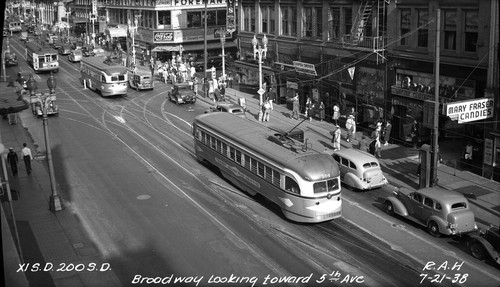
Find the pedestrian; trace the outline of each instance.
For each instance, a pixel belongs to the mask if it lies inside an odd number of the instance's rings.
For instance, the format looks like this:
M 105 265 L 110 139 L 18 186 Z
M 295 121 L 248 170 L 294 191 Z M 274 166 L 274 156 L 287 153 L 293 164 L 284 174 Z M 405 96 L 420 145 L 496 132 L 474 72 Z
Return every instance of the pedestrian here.
M 312 121 L 312 103 L 311 98 L 308 97 L 306 101 L 306 118 L 310 119 L 308 120 L 311 121 Z
M 217 102 L 221 100 L 221 93 L 219 89 L 217 88 L 215 88 L 214 91 L 214 97 L 216 102 L 217 100 Z
M 333 114 L 332 118 L 336 126 L 337 124 L 338 126 L 338 120 L 340 116 L 340 109 L 337 103 L 335 104 L 334 105 L 333 110 Z
M 389 144 L 390 136 L 392 128 L 391 121 L 389 120 L 387 120 L 385 125 L 384 132 L 384 145 L 388 145 Z
M 382 128 L 382 124 L 381 122 L 377 122 L 377 126 L 375 130 L 374 145 L 375 150 L 374 153 L 375 156 L 380 158 L 381 156 L 380 152 L 381 148 L 381 138 Z
M 263 106 L 263 121 L 269 121 L 270 114 L 271 110 L 271 105 L 268 98 L 267 98 L 264 103 Z
M 10 165 L 13 176 L 17 176 L 18 171 L 17 166 L 18 160 L 18 156 L 16 152 L 15 153 L 12 147 L 9 148 L 9 152 L 7 155 L 7 163 L 11 164 Z
M 219 91 L 220 89 L 220 94 L 222 102 L 223 101 L 225 101 L 225 91 L 226 93 L 225 87 L 225 83 L 223 83 L 225 82 L 221 83 L 220 87 Z
M 341 131 L 340 127 L 337 125 L 334 126 L 333 136 L 331 141 L 333 144 L 334 151 L 336 151 L 340 150 Z
M 417 147 L 419 140 L 419 125 L 417 121 L 418 120 L 414 120 L 412 127 L 411 133 L 411 137 L 414 148 L 418 148 Z
M 354 117 L 354 115 L 350 114 L 352 115 L 349 115 L 347 120 L 346 121 L 347 138 L 347 142 L 351 142 L 356 131 L 356 123 Z
M 325 106 L 323 102 L 321 102 L 319 108 L 319 113 L 320 121 L 322 122 L 324 120 L 325 116 Z
M 467 144 L 465 148 L 465 153 L 464 158 L 467 160 L 472 160 L 473 148 L 473 146 L 470 141 L 468 142 L 467 143 Z
M 22 152 L 23 159 L 25 164 L 28 175 L 31 174 L 32 169 L 31 166 L 31 160 L 33 159 L 32 154 L 30 149 L 28 148 L 26 143 L 23 143 L 23 147 Z
M 292 99 L 293 103 L 292 115 L 291 118 L 293 118 L 297 120 L 299 119 L 299 107 L 300 109 L 299 102 L 299 97 L 298 93 L 296 93 L 294 98 Z

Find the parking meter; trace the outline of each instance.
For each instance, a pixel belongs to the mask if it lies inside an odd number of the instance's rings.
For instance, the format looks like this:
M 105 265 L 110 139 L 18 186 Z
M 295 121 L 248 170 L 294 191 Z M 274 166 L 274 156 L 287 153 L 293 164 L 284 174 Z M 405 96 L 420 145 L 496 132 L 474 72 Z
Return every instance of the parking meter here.
M 418 174 L 419 172 L 419 188 L 423 188 L 428 187 L 430 186 L 431 168 L 432 165 L 431 160 L 431 149 L 430 145 L 426 144 L 425 144 L 423 145 L 422 145 L 419 152 L 419 156 L 420 160 Z

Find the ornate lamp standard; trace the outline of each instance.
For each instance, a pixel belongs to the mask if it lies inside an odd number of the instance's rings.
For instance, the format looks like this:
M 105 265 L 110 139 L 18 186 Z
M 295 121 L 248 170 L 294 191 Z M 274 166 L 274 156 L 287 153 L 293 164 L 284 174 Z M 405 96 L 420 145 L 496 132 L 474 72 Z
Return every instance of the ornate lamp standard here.
M 52 100 L 52 96 L 55 95 L 56 80 L 52 72 L 47 81 L 47 85 L 50 90 L 50 94 L 46 93 L 39 95 L 41 102 L 41 106 L 43 122 L 43 127 L 47 158 L 49 168 L 49 172 L 51 189 L 52 194 L 51 194 L 49 202 L 49 209 L 52 211 L 59 211 L 63 209 L 61 196 L 57 192 L 55 182 L 54 170 L 53 166 L 51 150 L 48 132 L 48 125 L 47 110 Z M 31 96 L 35 96 L 35 91 L 38 87 L 37 83 L 34 79 L 32 73 L 29 79 L 26 84 Z
M 56 186 L 53 163 L 48 131 L 48 124 L 47 109 L 48 109 L 53 97 L 51 96 L 55 96 L 55 90 L 57 85 L 56 80 L 52 72 L 47 81 L 47 85 L 50 91 L 50 94 L 44 94 L 42 98 L 42 104 L 44 135 L 49 171 L 51 190 L 52 193 L 50 197 L 49 204 L 49 209 L 52 211 L 59 211 L 63 209 L 62 200 L 61 196 L 57 193 Z
M 254 59 L 256 59 L 256 55 L 258 54 L 259 58 L 258 63 L 259 61 L 259 88 L 258 92 L 259 96 L 259 108 L 258 121 L 262 121 L 263 112 L 262 111 L 263 98 L 262 98 L 265 91 L 263 88 L 262 77 L 263 77 L 262 72 L 262 58 L 266 56 L 268 40 L 265 34 L 263 38 L 262 39 L 262 43 L 261 45 L 254 34 L 253 40 L 252 38 L 252 43 L 254 50 Z

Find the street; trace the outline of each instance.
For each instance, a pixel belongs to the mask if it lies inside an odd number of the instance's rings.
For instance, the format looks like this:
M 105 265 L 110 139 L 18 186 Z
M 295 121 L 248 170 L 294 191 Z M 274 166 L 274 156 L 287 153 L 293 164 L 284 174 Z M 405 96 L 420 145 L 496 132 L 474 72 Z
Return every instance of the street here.
M 418 226 L 388 216 L 380 208 L 381 200 L 391 193 L 391 186 L 368 192 L 355 192 L 343 187 L 343 218 L 319 224 L 298 224 L 285 219 L 278 208 L 261 196 L 251 197 L 225 181 L 213 166 L 195 161 L 191 124 L 195 116 L 202 114 L 210 105 L 207 100 L 178 106 L 165 98 L 169 85 L 157 81 L 153 91 L 136 91 L 129 88 L 127 97 L 104 98 L 83 86 L 79 80 L 79 65 L 68 62 L 66 56 L 61 56 L 56 91 L 60 115 L 48 118 L 57 184 L 66 205 L 78 218 L 82 228 L 94 241 L 104 261 L 111 263 L 111 271 L 123 286 L 147 285 L 161 281 L 194 286 L 224 285 L 229 286 L 334 286 L 343 284 L 369 286 L 497 286 L 498 269 L 474 259 L 459 248 L 452 238 L 438 239 L 430 236 Z M 37 148 L 36 152 L 45 153 L 41 120 L 26 110 L 21 117 Z M 18 54 L 22 72 L 31 71 L 24 61 L 23 45 L 15 38 L 10 47 Z M 47 74 L 39 74 L 34 76 L 41 90 L 46 90 Z M 436 262 L 435 269 L 425 269 L 428 262 Z M 9 68 L 8 73 L 14 78 L 16 68 Z M 423 277 L 438 278 L 435 282 Z M 445 262 L 450 265 L 439 269 Z

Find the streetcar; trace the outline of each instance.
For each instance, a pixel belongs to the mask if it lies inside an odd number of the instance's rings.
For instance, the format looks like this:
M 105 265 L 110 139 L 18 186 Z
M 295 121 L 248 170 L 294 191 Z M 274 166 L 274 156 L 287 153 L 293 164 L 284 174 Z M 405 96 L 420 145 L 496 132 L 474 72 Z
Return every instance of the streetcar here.
M 103 57 L 88 57 L 82 59 L 80 68 L 81 74 L 80 82 L 86 87 L 95 91 L 104 97 L 119 95 L 127 95 L 127 89 L 128 91 L 127 83 L 128 81 L 127 68 L 118 64 L 108 61 Z
M 21 32 L 22 30 L 22 23 L 19 21 L 12 21 L 8 22 L 8 30 L 11 32 Z
M 223 176 L 237 187 L 251 195 L 261 194 L 277 205 L 287 219 L 297 222 L 313 223 L 326 221 L 341 217 L 341 191 L 340 174 L 338 166 L 331 156 L 325 155 L 307 148 L 307 142 L 301 143 L 284 135 L 277 135 L 275 131 L 266 127 L 228 113 L 208 113 L 197 116 L 194 120 L 192 130 L 194 141 L 195 153 L 198 161 L 207 162 L 218 168 Z
M 27 42 L 26 45 L 26 57 L 27 61 L 34 69 L 35 73 L 44 72 L 48 72 L 52 71 L 58 73 L 59 65 L 58 59 L 59 61 L 58 53 L 52 49 L 39 44 L 35 42 Z

